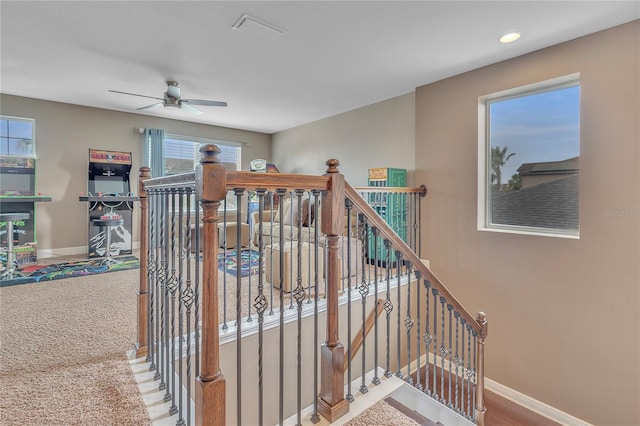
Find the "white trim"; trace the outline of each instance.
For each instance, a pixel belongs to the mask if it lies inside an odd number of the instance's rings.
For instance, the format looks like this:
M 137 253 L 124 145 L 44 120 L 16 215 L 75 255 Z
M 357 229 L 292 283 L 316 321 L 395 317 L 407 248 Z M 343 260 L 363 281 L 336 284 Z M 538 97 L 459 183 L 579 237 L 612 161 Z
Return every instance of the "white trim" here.
M 557 90 L 574 86 L 580 86 L 580 73 L 578 72 L 514 88 L 507 89 L 502 91 L 478 97 L 478 119 L 477 198 L 477 230 L 495 232 L 536 236 L 555 237 L 574 239 L 580 239 L 580 231 L 574 231 L 559 229 L 549 229 L 537 227 L 528 227 L 512 225 L 496 224 L 490 222 L 491 216 L 489 198 L 491 148 L 487 130 L 489 120 L 488 103 Z
M 541 416 L 545 417 L 562 425 L 571 426 L 593 426 L 592 424 L 573 416 L 547 404 L 519 392 L 495 381 L 487 377 L 484 378 L 485 386 L 485 390 L 489 390 L 494 393 Z M 429 351 L 429 363 L 433 364 L 443 359 Z M 409 369 L 412 373 L 418 368 L 418 360 L 413 360 L 410 365 Z M 425 365 L 426 355 L 421 355 L 419 366 Z M 449 371 L 449 363 L 445 361 L 444 370 Z M 406 365 L 403 370 L 407 368 Z
M 75 247 L 68 247 L 49 249 L 38 249 L 37 253 L 39 258 L 47 258 L 63 256 L 70 256 L 88 253 L 88 246 L 77 246 Z M 140 242 L 135 240 L 132 244 L 132 250 L 136 250 L 140 248 Z
M 496 394 L 517 404 L 542 416 L 543 416 L 563 425 L 572 426 L 593 426 L 592 424 L 573 416 L 547 404 L 519 392 L 486 377 L 485 378 L 485 389 L 489 390 Z
M 37 254 L 39 258 L 48 258 L 62 256 L 69 256 L 73 255 L 84 254 L 88 252 L 88 246 L 78 246 L 76 247 L 70 247 L 50 249 L 38 249 Z

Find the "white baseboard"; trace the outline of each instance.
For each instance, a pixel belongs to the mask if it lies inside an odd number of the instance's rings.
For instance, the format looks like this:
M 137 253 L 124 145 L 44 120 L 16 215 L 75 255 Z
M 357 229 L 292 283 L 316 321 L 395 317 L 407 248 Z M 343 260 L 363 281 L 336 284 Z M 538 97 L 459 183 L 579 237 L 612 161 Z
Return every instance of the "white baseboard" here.
M 62 256 L 69 256 L 83 254 L 88 254 L 88 246 L 79 246 L 77 247 L 69 247 L 53 249 L 38 249 L 37 254 L 38 258 L 48 258 Z
M 500 396 L 526 408 L 540 415 L 548 418 L 563 425 L 570 426 L 594 426 L 589 423 L 533 398 L 485 377 L 485 389 L 492 391 Z
M 68 247 L 52 249 L 38 249 L 37 254 L 39 258 L 47 258 L 63 256 L 70 256 L 84 254 L 88 254 L 88 246 L 79 246 L 75 247 Z M 132 250 L 136 250 L 140 248 L 140 242 L 132 242 Z
M 565 426 L 594 426 L 591 424 L 551 406 L 519 392 L 495 381 L 487 377 L 484 378 L 485 390 L 488 390 L 531 411 Z M 429 362 L 433 363 L 442 359 L 437 358 L 430 351 L 429 356 Z M 410 364 L 410 370 L 415 372 L 418 367 L 416 359 Z M 426 364 L 426 355 L 421 355 L 420 362 L 421 366 Z M 448 364 L 443 367 L 448 371 Z

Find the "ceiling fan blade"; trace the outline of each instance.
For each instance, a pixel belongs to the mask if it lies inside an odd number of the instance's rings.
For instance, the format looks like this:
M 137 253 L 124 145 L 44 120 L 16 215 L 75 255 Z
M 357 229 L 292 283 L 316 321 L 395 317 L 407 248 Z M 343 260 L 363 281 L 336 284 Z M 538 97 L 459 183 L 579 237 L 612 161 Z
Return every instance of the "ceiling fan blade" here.
M 211 106 L 217 106 L 224 107 L 228 106 L 227 102 L 219 101 L 202 100 L 194 99 L 184 99 L 182 103 L 186 102 L 192 105 Z
M 162 100 L 163 98 L 154 97 L 150 96 L 137 94 L 119 91 L 112 90 L 108 90 L 109 92 L 122 94 L 135 96 L 147 98 Z
M 142 107 L 136 109 L 138 110 L 143 110 L 152 108 L 160 106 L 164 105 L 163 104 L 163 102 L 158 102 L 160 103 L 156 103 Z
M 184 100 L 180 102 L 180 108 L 188 112 L 196 114 L 203 114 L 203 111 L 200 110 L 194 107 Z

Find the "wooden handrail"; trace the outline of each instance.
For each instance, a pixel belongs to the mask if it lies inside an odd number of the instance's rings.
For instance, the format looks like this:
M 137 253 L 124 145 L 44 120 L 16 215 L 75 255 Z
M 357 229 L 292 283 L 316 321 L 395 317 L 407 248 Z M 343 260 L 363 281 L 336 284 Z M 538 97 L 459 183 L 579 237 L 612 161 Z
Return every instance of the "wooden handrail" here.
M 364 332 L 364 337 L 366 338 L 373 327 L 375 322 L 375 318 L 381 315 L 384 310 L 384 299 L 378 299 L 374 308 L 370 313 L 364 325 L 363 324 Z M 346 371 L 348 364 L 349 360 L 353 360 L 356 354 L 359 350 L 362 345 L 363 341 L 363 337 L 361 332 L 356 335 L 351 345 L 351 358 L 346 358 L 343 367 L 343 371 Z
M 242 188 L 250 190 L 259 188 L 269 190 L 283 189 L 290 191 L 298 189 L 313 190 L 328 190 L 329 180 L 327 176 L 304 175 L 290 174 L 271 174 L 251 172 L 235 171 L 226 171 L 226 189 L 231 190 L 238 188 Z M 144 189 L 152 189 L 156 187 L 163 188 L 195 186 L 197 177 L 196 172 L 190 172 L 173 175 L 146 179 L 144 183 Z
M 440 295 L 446 299 L 448 304 L 450 304 L 471 327 L 478 333 L 482 333 L 482 326 L 476 320 L 453 295 L 447 288 L 410 248 L 392 229 L 384 220 L 381 216 L 374 211 L 367 202 L 357 191 L 357 190 L 346 182 L 345 187 L 345 194 L 350 200 L 366 217 L 371 226 L 377 228 L 382 237 L 390 241 L 393 247 L 395 247 L 401 252 L 404 259 L 410 262 L 414 269 L 420 272 L 423 278 L 428 279 L 433 287 L 437 289 Z
M 423 197 L 427 195 L 427 189 L 425 185 L 421 185 L 420 187 L 377 187 L 373 186 L 361 187 L 354 187 L 354 189 L 360 193 L 374 193 L 381 192 L 404 193 L 416 193 Z
M 329 176 L 287 174 L 281 173 L 276 174 L 236 171 L 230 171 L 226 173 L 227 179 L 227 188 L 232 189 L 236 188 L 253 189 L 259 188 L 268 190 L 283 189 L 290 191 L 298 189 L 313 190 L 327 190 L 329 186 Z

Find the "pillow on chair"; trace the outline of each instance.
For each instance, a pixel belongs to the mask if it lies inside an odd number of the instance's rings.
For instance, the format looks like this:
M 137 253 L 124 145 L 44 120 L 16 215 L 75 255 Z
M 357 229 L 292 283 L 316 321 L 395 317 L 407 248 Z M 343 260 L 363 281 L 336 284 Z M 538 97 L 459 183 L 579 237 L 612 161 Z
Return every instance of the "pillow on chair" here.
M 301 212 L 301 216 L 302 217 L 298 218 L 298 211 L 299 199 L 295 196 L 293 200 L 289 205 L 287 210 L 284 214 L 283 223 L 285 225 L 296 225 L 300 222 L 304 224 L 307 220 L 308 213 L 309 209 L 309 198 L 302 199 Z

